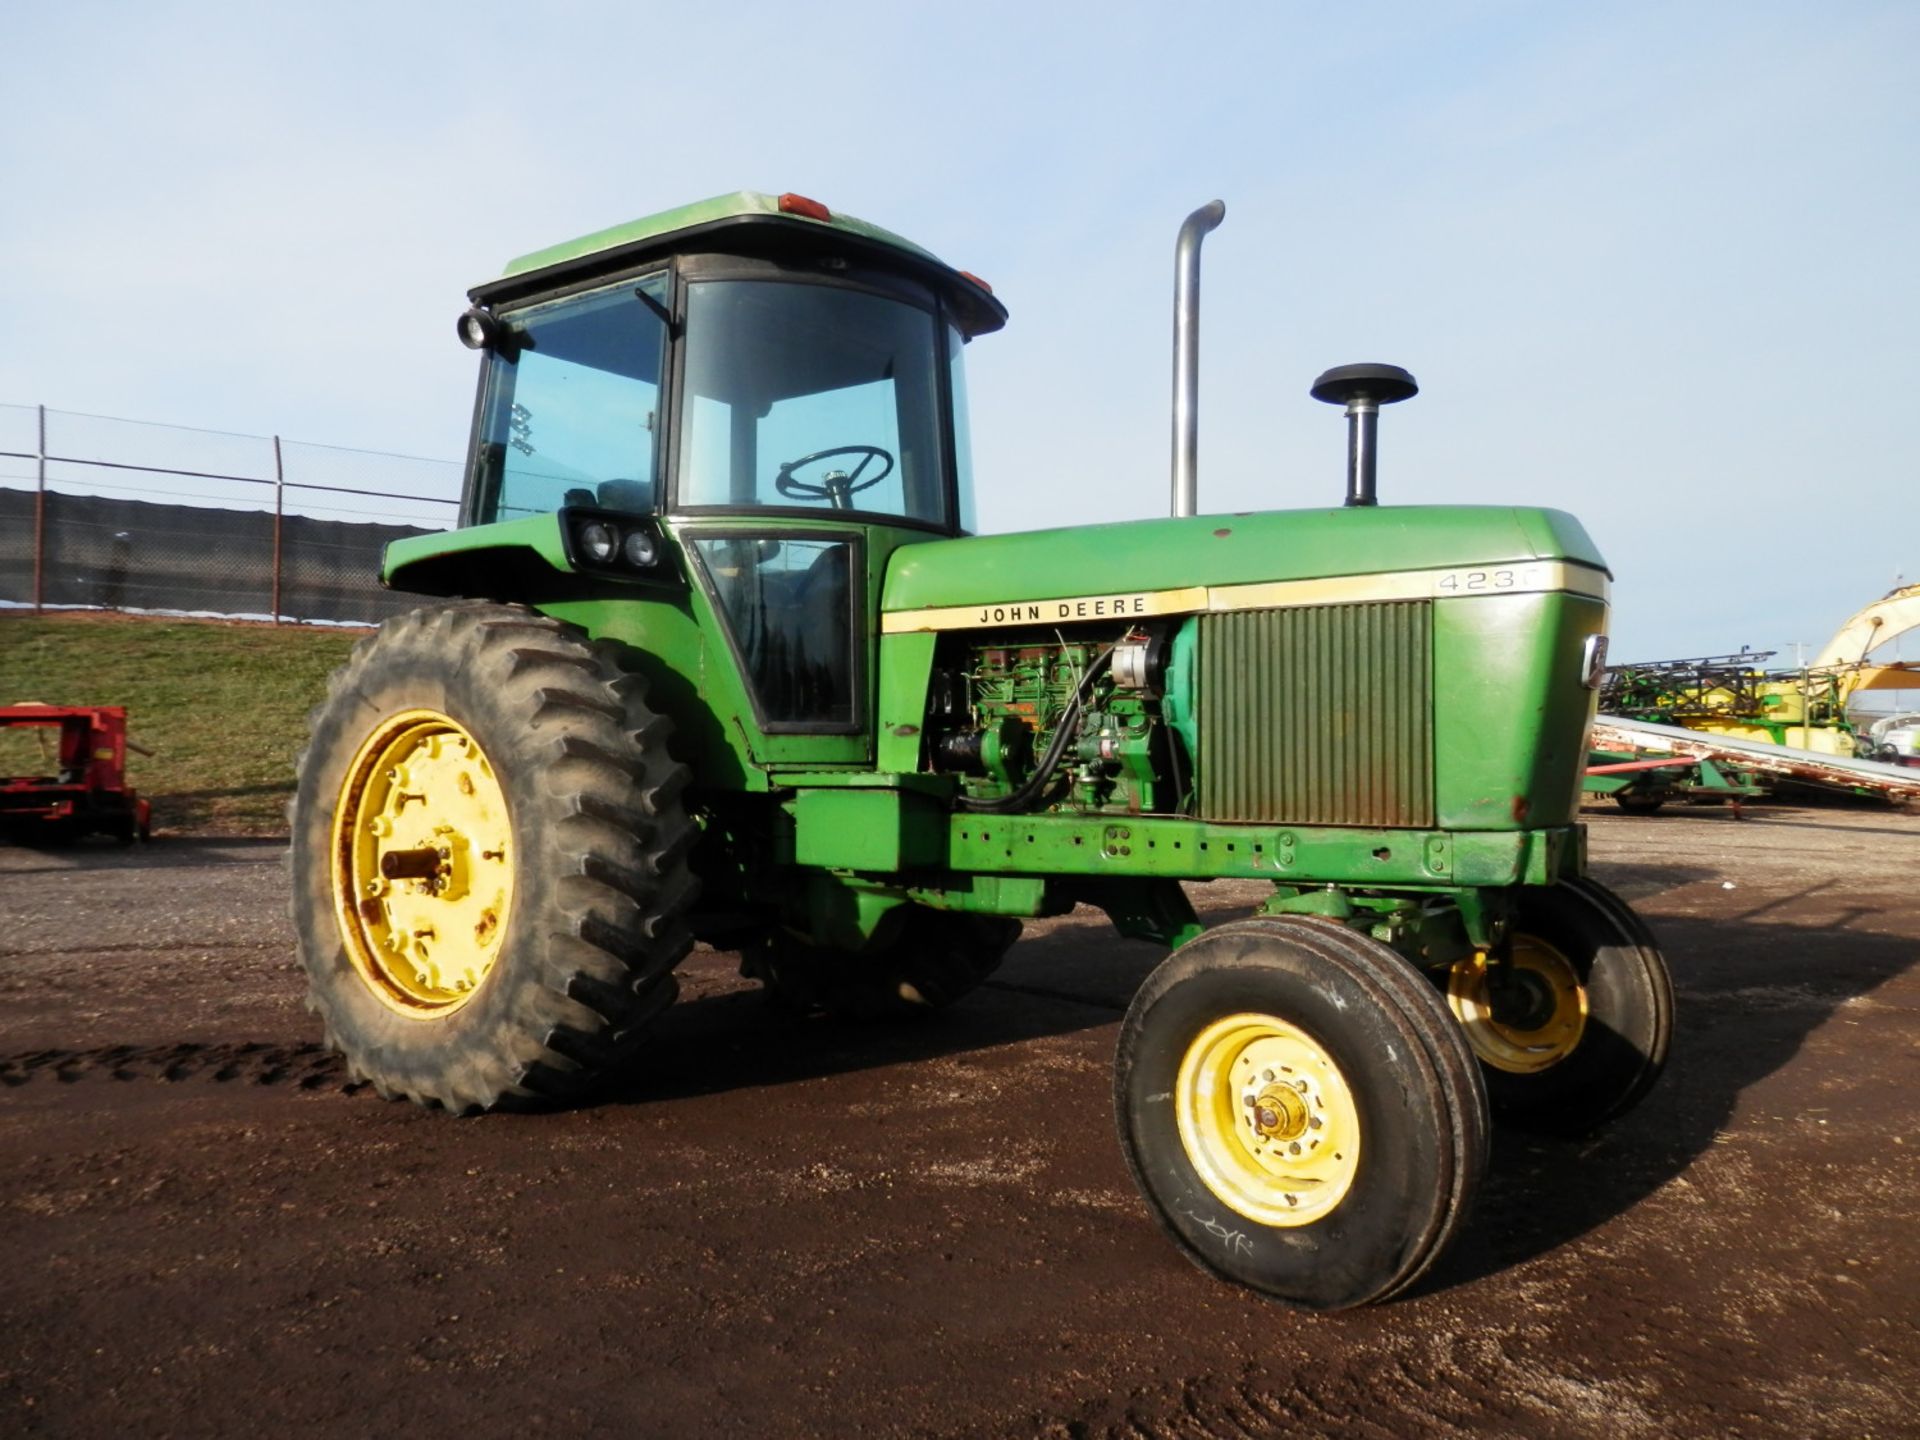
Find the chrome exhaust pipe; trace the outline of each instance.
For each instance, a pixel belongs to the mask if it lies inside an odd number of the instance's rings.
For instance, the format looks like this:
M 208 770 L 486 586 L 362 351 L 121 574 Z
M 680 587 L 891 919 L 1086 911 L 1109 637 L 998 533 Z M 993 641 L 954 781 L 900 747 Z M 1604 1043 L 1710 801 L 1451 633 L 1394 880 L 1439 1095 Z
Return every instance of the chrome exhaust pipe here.
M 1199 315 L 1200 252 L 1203 237 L 1221 224 L 1227 209 L 1222 201 L 1216 200 L 1192 212 L 1181 225 L 1176 246 L 1176 277 L 1174 315 L 1174 357 L 1172 443 L 1172 516 L 1179 517 L 1197 514 L 1197 371 Z

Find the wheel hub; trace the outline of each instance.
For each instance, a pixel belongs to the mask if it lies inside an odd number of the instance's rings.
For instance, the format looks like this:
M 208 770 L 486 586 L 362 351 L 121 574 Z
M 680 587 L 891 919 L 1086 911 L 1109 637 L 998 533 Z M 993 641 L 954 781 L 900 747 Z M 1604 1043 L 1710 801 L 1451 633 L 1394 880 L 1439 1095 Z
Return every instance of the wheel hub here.
M 461 725 L 437 711 L 411 710 L 387 719 L 366 739 L 350 764 L 333 820 L 335 906 L 343 940 L 361 978 L 388 1006 L 414 1018 L 435 1018 L 471 1000 L 494 965 L 511 911 L 515 878 L 509 856 L 510 823 L 505 794 L 478 742 Z
M 1269 1087 L 1252 1099 L 1254 1129 L 1268 1140 L 1293 1141 L 1306 1132 L 1310 1123 L 1307 1105 L 1299 1092 L 1291 1088 L 1277 1088 Z
M 1492 1020 L 1509 1030 L 1521 1032 L 1537 1031 L 1552 1021 L 1558 1008 L 1558 997 L 1551 982 L 1537 971 L 1518 968 L 1509 964 L 1490 967 L 1488 979 L 1488 995 Z
M 1563 953 L 1536 935 L 1516 934 L 1511 940 L 1509 957 L 1495 962 L 1483 951 L 1453 964 L 1448 973 L 1448 1002 L 1478 1057 L 1493 1068 L 1516 1074 L 1536 1073 L 1562 1061 L 1580 1045 L 1588 1013 L 1588 994 L 1577 969 Z
M 1337 1065 L 1310 1035 L 1277 1016 L 1241 1013 L 1213 1023 L 1189 1044 L 1175 1085 L 1176 1114 L 1183 1146 L 1197 1173 L 1217 1198 L 1243 1216 L 1270 1226 L 1308 1225 L 1332 1212 L 1345 1196 L 1357 1171 L 1361 1137 L 1355 1098 Z

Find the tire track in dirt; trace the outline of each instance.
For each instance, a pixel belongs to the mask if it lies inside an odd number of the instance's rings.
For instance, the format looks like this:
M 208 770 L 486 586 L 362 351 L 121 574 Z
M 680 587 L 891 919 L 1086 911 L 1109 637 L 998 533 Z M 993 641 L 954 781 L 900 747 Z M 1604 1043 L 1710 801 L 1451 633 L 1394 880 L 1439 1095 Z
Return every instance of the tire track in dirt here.
M 176 1083 L 199 1080 L 274 1085 L 288 1084 L 302 1090 L 336 1089 L 349 1093 L 364 1087 L 349 1081 L 341 1058 L 319 1043 L 275 1044 L 266 1042 L 182 1043 L 153 1046 L 118 1045 L 84 1049 L 52 1048 L 0 1055 L 0 1087 L 15 1088 L 40 1080 L 73 1083 L 94 1078 L 125 1082 L 143 1080 Z
M 1495 1339 L 1484 1337 L 1461 1352 L 1442 1342 L 1383 1355 L 1374 1347 L 1362 1347 L 1363 1361 L 1350 1368 L 1323 1365 L 1286 1377 L 1255 1367 L 1236 1377 L 1202 1376 L 1174 1385 L 1145 1388 L 1084 1409 L 1075 1417 L 1033 1415 L 1026 1422 L 968 1434 L 1029 1437 L 1033 1440 L 1255 1440 L 1304 1434 L 1348 1440 L 1396 1440 L 1408 1434 L 1438 1437 L 1487 1435 L 1548 1436 L 1582 1432 L 1645 1437 L 1662 1433 L 1631 1387 L 1616 1381 L 1571 1379 L 1516 1361 Z

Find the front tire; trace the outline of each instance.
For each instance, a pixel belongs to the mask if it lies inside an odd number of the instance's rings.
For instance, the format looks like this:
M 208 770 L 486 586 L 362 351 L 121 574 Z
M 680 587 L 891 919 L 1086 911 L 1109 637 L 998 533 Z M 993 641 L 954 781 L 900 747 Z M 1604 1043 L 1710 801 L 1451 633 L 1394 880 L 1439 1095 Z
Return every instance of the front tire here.
M 683 917 L 695 891 L 685 858 L 692 832 L 678 798 L 688 773 L 666 753 L 667 722 L 647 709 L 640 679 L 622 670 L 613 648 L 520 606 L 457 603 L 411 611 L 359 643 L 315 712 L 292 812 L 293 919 L 314 1009 L 353 1075 L 383 1094 L 463 1112 L 579 1096 L 630 1057 L 644 1025 L 674 998 L 673 967 L 692 943 Z
M 1115 1061 L 1116 1118 L 1126 1162 L 1160 1224 L 1196 1265 L 1297 1307 L 1331 1311 L 1389 1298 L 1422 1276 L 1462 1226 L 1486 1165 L 1489 1125 L 1479 1069 L 1438 994 L 1391 949 L 1336 925 L 1301 919 L 1257 917 L 1213 929 L 1177 950 L 1150 975 L 1127 1012 Z
M 1636 1105 L 1658 1079 L 1670 1050 L 1674 1007 L 1670 976 L 1653 934 L 1626 902 L 1595 880 L 1581 879 L 1523 891 L 1513 920 L 1505 976 L 1482 954 L 1455 963 L 1445 975 L 1449 1002 L 1484 1070 L 1495 1117 L 1518 1128 L 1559 1135 L 1580 1135 L 1597 1128 Z

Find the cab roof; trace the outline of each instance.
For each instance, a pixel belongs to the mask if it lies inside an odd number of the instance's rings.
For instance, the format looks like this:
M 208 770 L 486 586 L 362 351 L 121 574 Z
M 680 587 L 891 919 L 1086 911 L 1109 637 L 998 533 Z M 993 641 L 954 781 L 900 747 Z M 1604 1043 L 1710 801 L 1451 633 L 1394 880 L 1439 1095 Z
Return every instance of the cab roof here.
M 969 336 L 998 330 L 1008 313 L 982 280 L 945 264 L 927 250 L 886 229 L 797 196 L 739 191 L 671 209 L 517 257 L 506 264 L 500 276 L 473 288 L 469 296 L 480 304 L 510 301 L 612 269 L 676 253 L 718 251 L 778 256 L 836 253 L 914 274 L 934 287 L 948 301 Z

